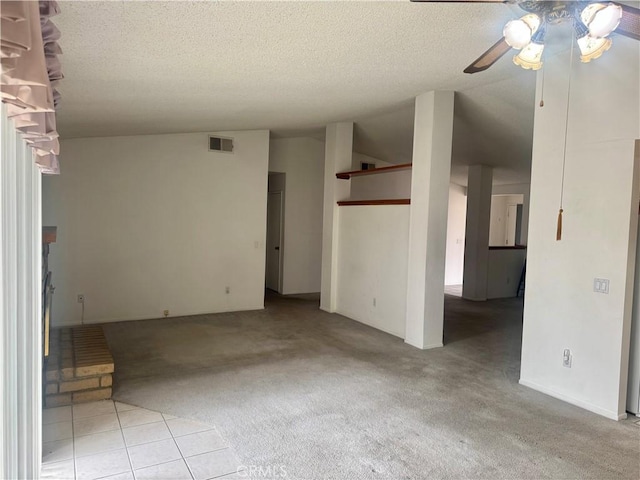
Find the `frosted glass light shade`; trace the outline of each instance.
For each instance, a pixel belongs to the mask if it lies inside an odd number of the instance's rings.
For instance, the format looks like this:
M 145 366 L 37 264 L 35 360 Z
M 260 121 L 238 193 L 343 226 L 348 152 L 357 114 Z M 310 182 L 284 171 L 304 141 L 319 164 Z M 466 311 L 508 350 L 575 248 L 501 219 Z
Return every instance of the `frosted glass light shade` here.
M 598 58 L 611 47 L 612 40 L 608 38 L 595 38 L 589 34 L 577 40 L 581 53 L 580 59 L 584 64 Z
M 542 67 L 541 57 L 544 49 L 544 44 L 531 42 L 521 50 L 521 52 L 513 58 L 514 63 L 525 69 L 538 70 Z
M 519 19 L 509 21 L 505 26 L 503 30 L 503 35 L 508 45 L 516 49 L 521 49 L 528 45 L 533 35 L 538 29 L 541 22 L 540 17 L 534 14 L 528 14 Z
M 612 4 L 593 3 L 584 8 L 581 14 L 581 19 L 588 28 L 592 37 L 601 38 L 606 37 L 618 27 L 623 13 L 622 7 L 618 5 Z

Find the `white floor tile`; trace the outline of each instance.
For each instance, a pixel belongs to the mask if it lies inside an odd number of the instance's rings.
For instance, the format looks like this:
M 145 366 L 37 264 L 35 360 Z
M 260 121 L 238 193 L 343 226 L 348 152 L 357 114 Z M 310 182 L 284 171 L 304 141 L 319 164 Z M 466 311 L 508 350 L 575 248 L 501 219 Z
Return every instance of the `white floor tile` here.
M 251 478 L 246 470 L 240 470 L 242 471 L 232 473 L 227 475 L 219 476 L 221 477 L 216 477 L 216 480 L 238 480 Z
M 52 408 L 43 411 L 43 457 L 42 478 L 48 480 L 101 480 L 192 479 L 203 480 L 213 478 L 246 478 L 237 472 L 239 461 L 213 426 L 117 402 L 101 401 L 67 407 Z
M 87 403 L 79 404 L 73 406 L 73 418 L 74 420 L 112 413 L 116 411 L 112 400 L 104 400 Z
M 231 450 L 227 449 L 219 450 L 187 458 L 186 461 L 194 476 L 195 480 L 206 480 L 224 475 L 232 474 L 237 472 L 239 466 L 239 462 Z
M 77 480 L 91 480 L 117 474 L 125 473 L 131 471 L 129 459 L 125 449 L 77 458 L 76 459 L 76 470 Z
M 228 446 L 226 442 L 222 438 L 215 429 L 214 429 L 203 432 L 200 432 L 182 436 L 175 438 L 176 442 L 183 456 L 188 457 L 224 448 Z
M 200 432 L 212 429 L 212 426 L 190 420 L 179 418 L 175 418 L 166 421 L 174 437 Z
M 77 437 L 75 439 L 75 453 L 76 457 L 79 457 L 101 453 L 126 448 L 120 430 L 113 430 L 104 432 Z
M 177 417 L 172 415 L 166 414 L 162 413 L 164 414 L 162 414 L 165 420 L 169 420 L 179 418 Z
M 60 422 L 72 420 L 71 410 L 71 406 L 62 406 L 64 407 L 59 407 L 44 409 L 42 413 L 42 421 L 43 425 Z
M 141 469 L 135 471 L 136 480 L 191 480 L 192 477 L 183 459 L 178 460 L 153 466 Z
M 118 421 L 117 413 L 110 413 L 108 414 L 94 416 L 77 420 L 74 419 L 74 435 L 75 437 L 103 432 L 107 431 L 120 429 L 120 425 Z
M 74 460 L 67 460 L 62 462 L 50 463 L 42 466 L 40 479 L 50 480 L 75 480 L 74 465 Z
M 171 434 L 164 421 L 146 424 L 125 428 L 122 430 L 127 447 L 171 438 Z
M 182 457 L 173 439 L 166 440 L 134 446 L 128 448 L 132 466 L 136 470 L 155 465 L 179 459 Z
M 161 413 L 143 409 L 136 409 L 121 412 L 118 414 L 122 428 L 163 421 L 163 418 Z
M 119 402 L 115 402 L 115 405 L 117 412 L 122 412 L 130 410 L 132 410 L 140 408 L 140 407 Z
M 49 442 L 58 440 L 67 439 L 73 438 L 72 421 L 65 421 L 63 422 L 53 423 L 51 424 L 43 425 L 43 442 Z
M 127 472 L 125 473 L 117 474 L 112 476 L 104 477 L 100 478 L 100 480 L 135 480 L 134 474 L 131 472 Z
M 73 439 L 64 439 L 55 441 L 43 443 L 42 452 L 42 464 L 53 463 L 73 459 L 74 454 Z

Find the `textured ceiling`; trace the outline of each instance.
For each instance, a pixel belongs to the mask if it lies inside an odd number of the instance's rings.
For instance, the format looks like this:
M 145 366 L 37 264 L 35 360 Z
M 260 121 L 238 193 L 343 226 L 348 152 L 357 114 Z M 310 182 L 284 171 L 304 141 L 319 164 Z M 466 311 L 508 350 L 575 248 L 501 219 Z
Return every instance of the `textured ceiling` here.
M 514 67 L 508 55 L 487 71 L 469 76 L 461 70 L 498 39 L 505 21 L 520 15 L 515 7 L 498 4 L 433 4 L 402 2 L 190 2 L 86 1 L 61 3 L 63 13 L 55 20 L 61 30 L 65 79 L 61 87 L 63 102 L 58 116 L 62 138 L 268 128 L 283 136 L 305 133 L 317 135 L 328 122 L 356 120 L 355 148 L 360 152 L 398 163 L 410 161 L 413 117 L 412 98 L 429 90 L 456 90 L 456 120 L 454 132 L 454 173 L 458 182 L 464 184 L 464 164 L 487 163 L 495 166 L 497 183 L 528 181 L 531 146 L 535 74 Z

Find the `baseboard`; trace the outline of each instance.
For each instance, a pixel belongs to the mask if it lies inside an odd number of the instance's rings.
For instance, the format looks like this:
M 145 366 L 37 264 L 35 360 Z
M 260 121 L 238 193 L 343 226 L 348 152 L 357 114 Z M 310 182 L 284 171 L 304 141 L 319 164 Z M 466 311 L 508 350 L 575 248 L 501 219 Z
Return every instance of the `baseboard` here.
M 111 318 L 92 320 L 89 321 L 85 320 L 83 324 L 79 322 L 73 323 L 66 323 L 62 324 L 54 323 L 51 328 L 73 327 L 83 325 L 90 325 L 122 322 L 148 320 L 157 320 L 167 318 L 178 318 L 203 315 L 224 313 L 239 312 L 264 310 L 264 305 L 251 307 L 245 307 L 234 309 L 230 309 L 214 311 L 190 312 L 172 314 L 167 317 L 149 316 L 145 316 L 121 318 Z
M 521 378 L 518 382 L 522 385 L 563 401 L 579 407 L 605 417 L 616 421 L 623 420 L 628 417 L 626 413 L 620 414 L 616 412 L 605 409 L 590 403 L 556 391 L 533 382 L 522 379 Z
M 422 350 L 426 350 L 435 348 L 444 347 L 443 343 L 439 343 L 431 344 L 425 346 L 421 346 L 405 339 L 405 343 L 406 343 L 411 346 Z

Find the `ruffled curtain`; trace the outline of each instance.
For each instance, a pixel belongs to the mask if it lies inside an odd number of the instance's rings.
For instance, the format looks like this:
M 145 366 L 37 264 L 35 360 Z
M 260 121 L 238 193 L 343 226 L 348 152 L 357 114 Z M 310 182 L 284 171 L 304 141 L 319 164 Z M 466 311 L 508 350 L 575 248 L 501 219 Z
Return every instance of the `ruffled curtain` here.
M 36 163 L 43 173 L 55 174 L 59 173 L 59 143 L 56 125 L 55 109 L 58 105 L 60 97 L 56 87 L 63 77 L 58 56 L 62 52 L 57 42 L 61 33 L 49 18 L 61 12 L 56 1 L 12 1 L 0 0 L 0 7 L 0 46 L 1 76 L 0 97 L 7 105 L 8 114 L 28 144 L 33 148 Z

